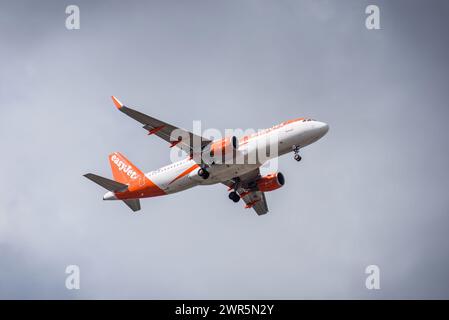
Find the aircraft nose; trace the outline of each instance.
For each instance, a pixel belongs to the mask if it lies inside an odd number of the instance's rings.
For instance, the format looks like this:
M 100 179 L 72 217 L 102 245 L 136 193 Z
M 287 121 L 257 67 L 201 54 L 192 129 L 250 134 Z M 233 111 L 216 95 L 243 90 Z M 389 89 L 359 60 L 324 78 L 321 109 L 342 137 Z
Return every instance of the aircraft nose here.
M 323 122 L 317 122 L 316 128 L 318 129 L 321 136 L 321 137 L 325 135 L 328 131 L 329 129 L 329 125 Z

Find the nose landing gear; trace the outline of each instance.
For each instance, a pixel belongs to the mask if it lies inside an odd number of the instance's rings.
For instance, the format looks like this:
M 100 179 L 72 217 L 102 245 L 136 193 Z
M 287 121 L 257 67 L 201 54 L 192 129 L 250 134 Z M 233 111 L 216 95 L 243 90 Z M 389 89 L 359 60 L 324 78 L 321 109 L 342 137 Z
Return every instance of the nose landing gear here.
M 292 149 L 294 153 L 294 159 L 299 162 L 299 160 L 300 162 L 302 158 L 299 154 L 299 151 L 300 147 L 295 145 L 293 145 Z

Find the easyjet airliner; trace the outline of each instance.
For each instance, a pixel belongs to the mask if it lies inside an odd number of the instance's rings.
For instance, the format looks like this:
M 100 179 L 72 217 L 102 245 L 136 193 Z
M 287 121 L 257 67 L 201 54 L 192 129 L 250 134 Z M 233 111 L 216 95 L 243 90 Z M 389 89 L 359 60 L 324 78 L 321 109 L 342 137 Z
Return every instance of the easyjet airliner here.
M 213 141 L 174 126 L 127 107 L 112 95 L 115 106 L 123 113 L 141 123 L 148 134 L 157 136 L 168 142 L 171 147 L 176 147 L 186 152 L 186 158 L 154 171 L 145 174 L 135 166 L 119 152 L 112 153 L 109 158 L 114 180 L 109 179 L 90 173 L 84 176 L 108 190 L 102 199 L 107 200 L 121 200 L 134 211 L 140 210 L 140 198 L 160 196 L 174 193 L 200 185 L 207 185 L 221 183 L 228 187 L 229 197 L 233 202 L 239 202 L 241 198 L 245 203 L 245 208 L 253 208 L 258 215 L 266 214 L 268 210 L 265 192 L 273 191 L 283 186 L 285 182 L 284 175 L 278 171 L 264 176 L 260 175 L 260 168 L 266 161 L 293 151 L 295 161 L 300 161 L 299 149 L 304 147 L 318 140 L 328 132 L 329 126 L 325 123 L 306 118 L 299 118 L 283 122 L 271 128 L 239 138 L 233 136 Z M 267 155 L 263 147 L 265 157 L 260 156 L 261 146 L 265 146 L 270 150 L 269 141 L 275 141 L 277 152 Z

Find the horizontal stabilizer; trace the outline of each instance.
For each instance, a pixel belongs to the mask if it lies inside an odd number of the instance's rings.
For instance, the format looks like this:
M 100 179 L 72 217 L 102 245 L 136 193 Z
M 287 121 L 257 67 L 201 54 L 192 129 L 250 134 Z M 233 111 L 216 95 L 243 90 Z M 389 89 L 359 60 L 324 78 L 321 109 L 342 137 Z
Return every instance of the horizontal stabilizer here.
M 128 188 L 128 185 L 112 180 L 103 177 L 90 173 L 84 175 L 85 177 L 99 185 L 108 190 L 113 192 L 124 191 Z
M 130 199 L 128 200 L 123 200 L 124 203 L 135 212 L 140 210 L 141 208 L 140 204 L 140 200 L 138 199 Z

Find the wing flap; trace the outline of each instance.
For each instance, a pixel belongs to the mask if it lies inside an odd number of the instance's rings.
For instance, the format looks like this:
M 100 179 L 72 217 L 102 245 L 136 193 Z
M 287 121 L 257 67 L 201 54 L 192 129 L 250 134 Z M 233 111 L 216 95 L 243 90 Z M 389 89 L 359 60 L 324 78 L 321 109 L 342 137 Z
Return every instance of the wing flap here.
M 246 208 L 253 208 L 258 215 L 264 215 L 264 214 L 268 213 L 268 208 L 266 200 L 265 195 L 263 192 L 259 191 L 251 191 L 243 197 L 243 201 L 246 203 Z

